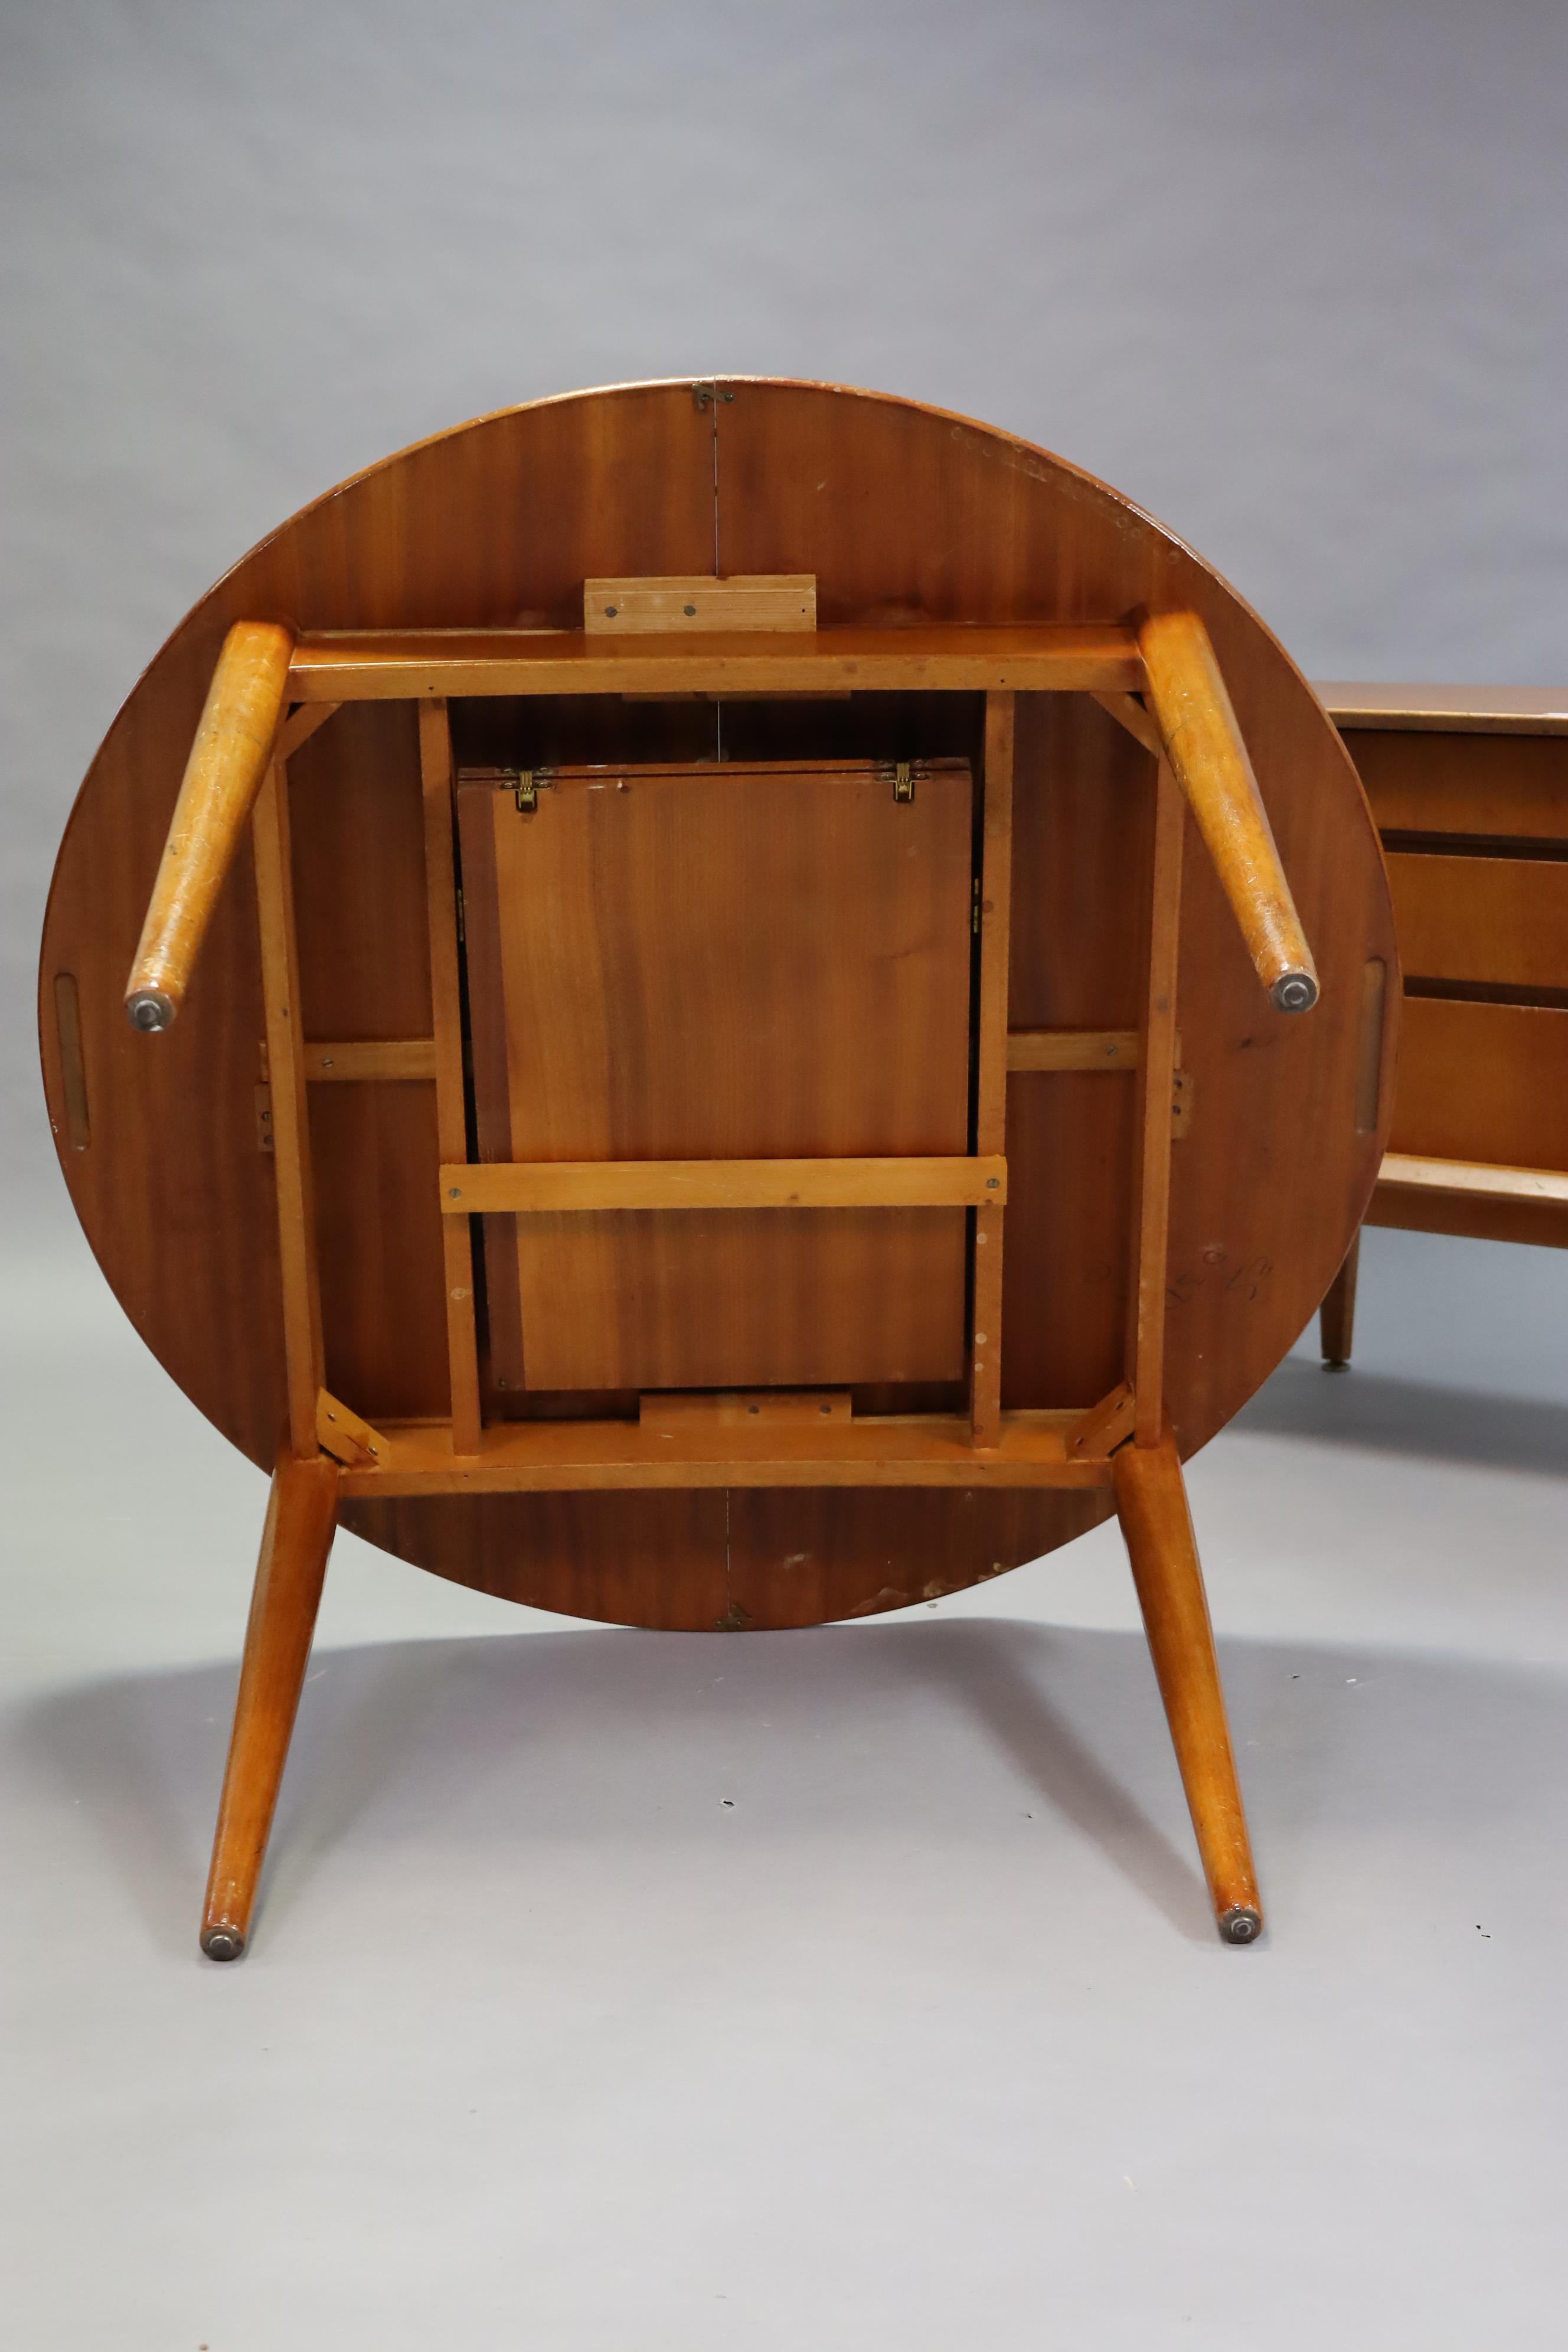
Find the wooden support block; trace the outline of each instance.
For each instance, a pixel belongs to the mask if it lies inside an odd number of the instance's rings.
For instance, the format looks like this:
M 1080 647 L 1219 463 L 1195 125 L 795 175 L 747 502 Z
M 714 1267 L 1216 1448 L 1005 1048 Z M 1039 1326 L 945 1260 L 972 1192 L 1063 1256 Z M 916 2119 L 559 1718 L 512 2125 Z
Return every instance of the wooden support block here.
M 183 779 L 126 991 L 126 1013 L 134 1029 L 155 1033 L 170 1026 L 179 1010 L 217 897 L 269 761 L 285 698 L 295 633 L 280 624 L 239 621 L 229 630 L 219 656 Z
M 274 757 L 286 761 L 342 707 L 340 703 L 324 702 L 298 706 L 279 726 L 276 741 Z
M 1202 620 L 1191 612 L 1172 612 L 1147 617 L 1139 632 L 1149 697 L 1169 759 L 1196 821 L 1260 979 L 1277 1010 L 1294 1013 L 1310 1009 L 1319 995 L 1316 971 L 1222 676 Z
M 210 1958 L 227 1961 L 241 1957 L 248 1938 L 252 1909 L 305 1671 L 335 1523 L 340 1478 L 333 1465 L 318 1455 L 306 1461 L 285 1454 L 275 1471 L 244 1648 L 236 1711 L 205 1898 L 200 1942 Z
M 1006 1042 L 1006 1066 L 1009 1072 L 1134 1070 L 1141 1061 L 1141 1038 L 1137 1030 L 1044 1029 L 1010 1031 Z
M 386 1442 L 379 1432 L 323 1388 L 318 1392 L 317 1433 L 321 1450 L 346 1466 L 362 1466 L 384 1458 L 388 1451 Z
M 1070 1457 L 1106 1457 L 1133 1432 L 1135 1403 L 1131 1387 L 1124 1381 L 1084 1413 L 1068 1433 L 1065 1444 Z
M 437 1047 L 433 1037 L 383 1041 L 310 1041 L 302 1050 L 306 1079 L 325 1082 L 382 1081 L 390 1082 L 433 1081 L 437 1076 Z
M 441 1208 L 450 1219 L 476 1214 L 641 1210 L 879 1207 L 1000 1207 L 1006 1198 L 1006 1160 L 996 1155 L 981 1157 L 494 1163 L 452 1164 L 439 1169 Z
M 1111 1460 L 1116 1502 L 1149 1643 L 1219 1930 L 1226 1942 L 1254 1941 L 1262 1924 L 1248 1837 L 1228 1732 L 1209 1614 L 1180 1464 L 1168 1431 L 1155 1446 L 1124 1445 Z
M 584 582 L 584 624 L 585 634 L 618 635 L 742 630 L 802 631 L 816 629 L 816 584 L 815 573 L 762 575 L 591 578 Z
M 1131 695 L 1098 692 L 1091 698 L 1145 750 L 1157 758 L 1164 756 L 1164 748 L 1158 727 L 1142 703 Z
M 820 1429 L 821 1423 L 846 1423 L 852 1418 L 852 1401 L 848 1391 L 656 1391 L 639 1397 L 639 1428 L 687 1439 L 695 1432 L 742 1429 L 753 1432 L 754 1423 L 769 1428 Z

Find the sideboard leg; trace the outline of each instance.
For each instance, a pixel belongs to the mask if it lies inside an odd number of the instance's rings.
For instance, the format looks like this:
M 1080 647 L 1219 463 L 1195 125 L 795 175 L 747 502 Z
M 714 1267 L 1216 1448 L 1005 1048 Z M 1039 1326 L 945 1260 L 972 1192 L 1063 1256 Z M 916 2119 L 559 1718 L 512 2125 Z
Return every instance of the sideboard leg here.
M 1179 1459 L 1169 1431 L 1152 1446 L 1123 1445 L 1113 1457 L 1115 1496 L 1152 1658 L 1221 1937 L 1231 1943 L 1249 1943 L 1260 1933 L 1262 1922 L 1246 1822 L 1229 1738 L 1208 1609 Z
M 202 1948 L 213 1960 L 235 1960 L 246 1948 L 255 1895 L 305 1671 L 335 1525 L 337 1467 L 324 1458 L 303 1459 L 285 1454 L 274 1474 L 244 1648 L 235 1718 L 221 1799 L 201 1935 Z
M 1320 1320 L 1321 1354 L 1326 1368 L 1334 1370 L 1348 1369 L 1352 1356 L 1360 1241 L 1359 1230 L 1321 1305 Z

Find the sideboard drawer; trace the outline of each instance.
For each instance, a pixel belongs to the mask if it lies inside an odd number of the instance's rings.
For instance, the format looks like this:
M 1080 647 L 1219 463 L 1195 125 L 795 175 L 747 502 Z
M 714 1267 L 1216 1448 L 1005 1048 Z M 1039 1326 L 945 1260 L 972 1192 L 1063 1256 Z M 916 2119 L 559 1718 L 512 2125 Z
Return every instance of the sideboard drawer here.
M 1404 1003 L 1395 1108 L 1388 1147 L 1391 1152 L 1533 1168 L 1568 1170 L 1568 1010 L 1425 998 L 1409 995 Z
M 1387 860 L 1404 971 L 1409 986 L 1425 980 L 1554 992 L 1568 991 L 1568 860 L 1392 852 Z
M 1343 738 L 1363 781 L 1378 827 L 1385 832 L 1513 837 L 1568 842 L 1568 736 L 1447 732 L 1347 727 Z

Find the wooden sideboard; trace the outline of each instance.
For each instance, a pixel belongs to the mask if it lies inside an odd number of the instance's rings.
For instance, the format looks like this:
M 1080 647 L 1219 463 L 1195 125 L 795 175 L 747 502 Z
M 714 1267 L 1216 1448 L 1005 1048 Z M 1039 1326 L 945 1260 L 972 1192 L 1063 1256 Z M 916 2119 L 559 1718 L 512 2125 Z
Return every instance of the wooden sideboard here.
M 1323 682 L 1316 686 L 1361 774 L 1385 852 L 1405 979 L 1393 1130 L 1366 1223 L 1465 1236 L 1568 1246 L 1568 691 Z M 1321 1308 L 1322 1356 L 1332 1366 L 1349 1362 L 1352 1334 L 1358 1236 Z

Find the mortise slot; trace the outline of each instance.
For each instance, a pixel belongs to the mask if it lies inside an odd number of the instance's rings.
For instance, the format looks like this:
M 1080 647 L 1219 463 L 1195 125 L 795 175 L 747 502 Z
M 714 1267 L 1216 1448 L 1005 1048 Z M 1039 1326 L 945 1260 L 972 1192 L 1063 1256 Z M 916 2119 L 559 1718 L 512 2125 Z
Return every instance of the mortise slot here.
M 1383 1046 L 1387 973 L 1384 959 L 1375 958 L 1368 960 L 1363 970 L 1357 1076 L 1355 1127 L 1357 1134 L 1373 1134 L 1378 1128 L 1382 1089 Z
M 73 1150 L 83 1152 L 89 1147 L 90 1132 L 81 1034 L 78 982 L 73 972 L 58 972 L 54 984 L 58 1043 L 68 1138 Z

